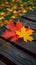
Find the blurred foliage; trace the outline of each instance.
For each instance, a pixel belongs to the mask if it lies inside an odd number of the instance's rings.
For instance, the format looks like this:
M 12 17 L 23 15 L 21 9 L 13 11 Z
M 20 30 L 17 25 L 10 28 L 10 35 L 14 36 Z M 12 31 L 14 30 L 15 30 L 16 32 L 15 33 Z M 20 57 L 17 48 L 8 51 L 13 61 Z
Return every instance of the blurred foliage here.
M 19 17 L 24 15 L 26 13 L 35 9 L 36 9 L 36 0 L 0 0 L 0 26 L 4 25 L 5 23 L 6 25 L 6 21 L 11 19 L 11 20 Z

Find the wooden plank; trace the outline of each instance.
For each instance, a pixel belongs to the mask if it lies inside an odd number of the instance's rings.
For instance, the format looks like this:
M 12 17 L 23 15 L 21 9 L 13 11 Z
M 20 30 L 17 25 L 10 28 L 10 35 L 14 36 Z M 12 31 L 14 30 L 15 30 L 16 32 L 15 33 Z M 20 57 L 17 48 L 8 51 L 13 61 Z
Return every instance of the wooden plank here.
M 1 44 L 0 47 L 0 54 L 1 54 L 6 57 L 13 62 L 18 65 L 33 65 L 34 58 L 22 51 L 17 48 L 13 45 L 10 44 L 10 43 L 3 41 L 5 40 L 0 39 Z
M 23 17 L 27 18 L 31 20 L 35 21 L 36 24 L 36 9 L 30 12 L 25 14 Z
M 5 64 L 6 65 L 17 65 L 12 62 L 7 58 L 1 54 L 0 53 L 0 57 L 1 63 L 0 61 L 1 65 Z

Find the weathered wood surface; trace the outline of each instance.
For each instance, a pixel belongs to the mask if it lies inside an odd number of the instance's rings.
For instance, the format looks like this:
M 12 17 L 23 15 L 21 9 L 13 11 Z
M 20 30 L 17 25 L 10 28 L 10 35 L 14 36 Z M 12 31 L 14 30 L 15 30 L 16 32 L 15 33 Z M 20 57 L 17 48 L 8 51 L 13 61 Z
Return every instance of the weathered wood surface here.
M 14 62 L 15 64 L 20 65 L 33 65 L 34 59 L 34 58 L 24 52 L 17 48 L 13 45 L 1 39 L 0 40 L 0 54 L 1 54 L 6 57 L 10 60 Z

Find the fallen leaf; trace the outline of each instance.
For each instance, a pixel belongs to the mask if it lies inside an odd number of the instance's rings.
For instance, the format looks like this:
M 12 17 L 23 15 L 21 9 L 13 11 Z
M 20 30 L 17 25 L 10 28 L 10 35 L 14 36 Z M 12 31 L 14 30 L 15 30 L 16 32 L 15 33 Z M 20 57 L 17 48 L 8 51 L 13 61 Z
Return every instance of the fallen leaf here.
M 26 29 L 27 28 L 23 27 L 22 26 L 21 31 L 16 31 L 16 34 L 20 37 L 18 38 L 23 38 L 23 39 L 25 42 L 30 41 L 34 40 L 32 39 L 34 38 L 30 35 L 32 35 L 34 31 L 31 29 L 26 30 Z

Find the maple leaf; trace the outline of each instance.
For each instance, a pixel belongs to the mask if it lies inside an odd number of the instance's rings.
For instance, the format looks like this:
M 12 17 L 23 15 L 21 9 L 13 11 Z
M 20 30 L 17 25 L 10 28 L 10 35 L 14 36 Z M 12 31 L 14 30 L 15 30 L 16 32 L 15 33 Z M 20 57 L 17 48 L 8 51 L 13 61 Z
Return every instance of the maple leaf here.
M 2 35 L 3 37 L 7 39 L 11 38 L 11 41 L 15 41 L 18 40 L 18 34 L 17 36 L 16 31 L 18 31 L 19 29 L 19 32 L 22 27 L 23 26 L 21 22 L 18 20 L 15 25 L 13 21 L 11 22 L 7 22 L 6 28 L 10 30 L 11 31 L 6 30 Z
M 32 35 L 34 31 L 31 29 L 30 28 L 28 29 L 24 27 L 23 28 L 22 26 L 21 31 L 16 31 L 16 34 L 20 37 L 18 38 L 23 38 L 23 39 L 25 42 L 30 41 L 34 40 L 32 39 L 34 38 L 30 35 Z

